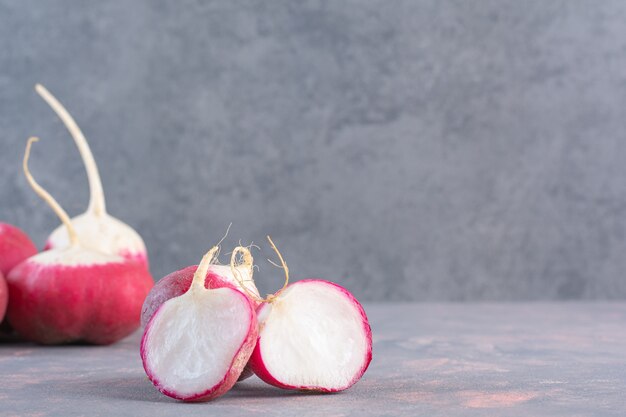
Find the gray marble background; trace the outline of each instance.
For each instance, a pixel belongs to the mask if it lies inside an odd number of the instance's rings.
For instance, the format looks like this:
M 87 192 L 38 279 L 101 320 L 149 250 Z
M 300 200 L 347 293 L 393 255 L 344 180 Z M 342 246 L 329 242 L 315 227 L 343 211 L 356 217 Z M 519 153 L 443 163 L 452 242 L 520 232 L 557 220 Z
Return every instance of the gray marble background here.
M 30 191 L 19 169 L 26 137 L 41 135 L 31 162 L 34 173 L 72 215 L 87 207 L 87 182 L 78 154 L 59 120 L 31 89 L 41 81 L 67 105 L 89 138 L 102 175 L 110 212 L 137 228 L 147 241 L 155 278 L 194 262 L 233 224 L 226 248 L 239 241 L 261 243 L 266 232 L 274 237 L 297 279 L 314 275 L 339 282 L 364 300 L 457 300 L 596 299 L 626 298 L 626 3 L 621 1 L 265 1 L 0 1 L 0 219 L 21 226 L 41 244 L 58 220 Z M 281 285 L 280 272 L 263 260 L 271 253 L 261 244 L 257 281 L 264 292 Z

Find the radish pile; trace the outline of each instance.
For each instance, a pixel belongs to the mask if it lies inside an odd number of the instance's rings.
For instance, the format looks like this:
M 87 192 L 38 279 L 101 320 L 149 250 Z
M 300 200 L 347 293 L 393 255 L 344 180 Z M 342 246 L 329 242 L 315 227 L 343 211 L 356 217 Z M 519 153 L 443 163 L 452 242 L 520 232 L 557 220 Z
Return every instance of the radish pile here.
M 219 265 L 220 242 L 204 255 L 199 265 L 189 266 L 167 275 L 155 285 L 149 271 L 145 244 L 137 232 L 123 222 L 108 214 L 99 173 L 88 143 L 72 116 L 46 88 L 38 84 L 35 89 L 63 122 L 77 146 L 86 170 L 90 189 L 90 202 L 84 214 L 71 218 L 53 197 L 33 179 L 28 165 L 31 149 L 37 138 L 29 138 L 24 155 L 23 170 L 29 185 L 60 219 L 61 225 L 48 236 L 44 251 L 39 253 L 30 238 L 17 227 L 0 222 L 0 332 L 17 333 L 21 338 L 41 344 L 59 344 L 79 342 L 101 345 L 112 344 L 143 326 L 140 354 L 148 379 L 163 394 L 182 401 L 208 401 L 223 395 L 239 381 L 255 374 L 267 383 L 283 389 L 317 392 L 337 392 L 349 388 L 363 376 L 372 358 L 372 333 L 362 306 L 350 292 L 335 283 L 319 279 L 306 279 L 290 284 L 287 264 L 269 236 L 268 241 L 278 257 L 285 276 L 283 288 L 262 299 L 253 279 L 254 261 L 249 247 L 238 246 L 232 251 L 229 265 Z
M 252 257 L 248 248 L 239 246 L 232 252 L 229 275 L 215 265 L 217 245 L 204 257 L 199 267 L 192 266 L 168 275 L 164 284 L 155 286 L 144 305 L 144 318 L 147 322 L 142 339 L 141 355 L 146 373 L 157 389 L 166 395 L 184 401 L 210 400 L 226 392 L 243 373 L 253 372 L 267 383 L 283 389 L 319 392 L 337 392 L 349 388 L 362 377 L 372 359 L 372 334 L 366 315 L 360 303 L 346 289 L 328 281 L 310 278 L 289 285 L 289 269 L 269 236 L 269 242 L 278 255 L 285 273 L 285 283 L 282 289 L 264 299 L 260 297 L 252 279 Z M 233 297 L 233 292 L 240 292 L 240 299 Z M 211 272 L 211 267 L 223 273 Z

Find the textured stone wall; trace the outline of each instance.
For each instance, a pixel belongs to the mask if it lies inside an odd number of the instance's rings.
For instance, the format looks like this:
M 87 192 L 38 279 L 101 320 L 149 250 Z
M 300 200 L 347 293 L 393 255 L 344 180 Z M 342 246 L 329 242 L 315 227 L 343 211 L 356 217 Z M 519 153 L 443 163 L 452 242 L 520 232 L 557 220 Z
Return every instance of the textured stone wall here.
M 32 157 L 32 171 L 72 215 L 80 213 L 87 204 L 87 182 L 77 152 L 59 120 L 33 92 L 34 82 L 42 82 L 66 104 L 89 138 L 102 175 L 110 212 L 137 228 L 147 241 L 155 278 L 197 261 L 233 221 L 226 249 L 239 241 L 258 243 L 259 285 L 266 292 L 281 286 L 281 272 L 264 261 L 271 254 L 262 238 L 270 232 L 290 265 L 294 279 L 315 276 L 338 281 L 364 300 L 483 300 L 625 298 L 626 289 L 626 3 L 618 1 L 257 1 L 4 1 L 0 2 L 0 219 L 23 226 L 40 244 L 59 221 L 29 190 L 19 168 L 26 137 L 41 135 Z

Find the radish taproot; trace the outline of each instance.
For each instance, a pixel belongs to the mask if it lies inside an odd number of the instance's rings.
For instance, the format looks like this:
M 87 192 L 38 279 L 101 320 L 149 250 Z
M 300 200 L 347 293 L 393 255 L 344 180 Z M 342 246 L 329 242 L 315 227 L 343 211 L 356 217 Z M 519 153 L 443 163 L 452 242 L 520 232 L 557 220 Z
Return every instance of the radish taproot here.
M 6 223 L 0 223 L 0 272 L 5 276 L 9 273 L 12 268 L 27 258 L 34 255 L 38 252 L 35 245 L 26 233 L 17 227 Z
M 148 261 L 145 243 L 137 232 L 125 223 L 107 213 L 104 194 L 98 169 L 86 138 L 73 118 L 61 103 L 42 85 L 36 84 L 35 89 L 62 121 L 72 137 L 79 151 L 87 172 L 90 192 L 90 200 L 86 212 L 71 219 L 71 220 L 83 246 L 89 248 L 106 253 L 116 254 L 128 259 L 137 261 L 148 267 Z M 60 224 L 47 239 L 45 249 L 60 248 L 67 247 L 70 243 L 67 228 Z
M 193 265 L 171 273 L 159 280 L 152 289 L 145 300 L 142 309 L 141 321 L 142 327 L 146 325 L 160 306 L 166 301 L 170 299 L 181 295 L 187 292 L 190 287 L 198 266 Z M 253 295 L 249 297 L 255 308 L 257 307 L 256 300 L 259 299 L 259 293 L 253 279 L 253 260 L 251 255 L 235 266 L 239 279 L 235 279 L 231 267 L 224 265 L 211 264 L 208 268 L 204 282 L 205 288 L 209 288 L 213 289 L 223 287 L 229 287 L 240 290 L 246 295 L 249 293 Z M 247 291 L 243 290 L 244 285 Z
M 285 272 L 285 283 L 282 289 L 266 298 L 257 310 L 259 325 L 259 335 L 256 346 L 248 364 L 257 376 L 269 384 L 286 389 L 322 392 L 335 392 L 347 389 L 360 379 L 368 367 L 372 357 L 372 338 L 371 329 L 363 307 L 349 291 L 334 283 L 319 279 L 307 279 L 289 284 L 289 269 L 269 236 L 268 240 L 278 256 Z
M 100 252 L 85 246 L 74 228 L 68 215 L 49 193 L 34 180 L 28 168 L 28 161 L 32 144 L 38 138 L 30 138 L 27 144 L 23 164 L 24 172 L 31 187 L 54 211 L 67 229 L 69 245 L 44 251 L 27 259 L 12 269 L 7 278 L 9 297 L 7 316 L 9 323 L 20 335 L 28 340 L 44 344 L 83 342 L 95 344 L 110 344 L 130 334 L 138 327 L 142 302 L 153 284 L 151 276 L 143 265 L 129 261 L 121 256 Z
M 183 294 L 165 301 L 154 314 L 146 326 L 142 339 L 140 352 L 146 374 L 157 389 L 167 396 L 184 401 L 207 401 L 221 396 L 236 383 L 254 348 L 258 333 L 256 314 L 252 304 L 243 293 L 229 286 L 213 289 L 205 287 L 207 273 L 219 247 L 215 246 L 203 258 L 195 272 L 189 289 Z

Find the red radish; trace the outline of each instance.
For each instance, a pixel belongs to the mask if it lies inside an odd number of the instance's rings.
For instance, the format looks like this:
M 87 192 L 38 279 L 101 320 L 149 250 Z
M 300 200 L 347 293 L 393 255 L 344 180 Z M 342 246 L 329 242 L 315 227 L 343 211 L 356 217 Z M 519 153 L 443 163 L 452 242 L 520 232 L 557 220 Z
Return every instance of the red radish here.
M 0 223 L 0 273 L 6 276 L 12 268 L 27 258 L 34 255 L 38 252 L 36 247 L 27 234 L 17 227 L 4 223 Z
M 160 306 L 145 328 L 141 344 L 141 356 L 146 374 L 155 387 L 165 395 L 184 401 L 207 401 L 221 396 L 235 384 L 250 356 L 254 347 L 258 333 L 256 316 L 253 306 L 244 294 L 230 287 L 211 289 L 205 288 L 205 280 L 209 267 L 213 263 L 218 247 L 214 246 L 203 258 L 194 275 L 190 288 L 182 295 L 169 299 Z
M 4 277 L 2 273 L 0 271 L 0 321 L 1 323 L 4 318 L 4 314 L 5 315 L 8 302 L 8 288 Z
M 20 229 L 12 225 L 4 223 L 0 223 L 0 338 L 6 338 L 13 335 L 13 331 L 7 323 L 3 321 L 6 311 L 8 300 L 8 288 L 4 277 L 17 265 L 29 257 L 34 255 L 38 252 L 36 247 L 27 234 Z
M 30 138 L 27 145 L 23 164 L 26 177 L 33 190 L 53 209 L 67 229 L 70 245 L 62 248 L 45 251 L 29 258 L 11 270 L 7 278 L 9 289 L 9 302 L 7 317 L 10 325 L 25 339 L 44 344 L 55 344 L 81 341 L 94 344 L 110 344 L 130 334 L 138 327 L 142 302 L 153 284 L 150 274 L 141 264 L 129 261 L 119 256 L 100 252 L 84 246 L 67 214 L 47 191 L 37 184 L 28 169 L 28 161 L 32 144 L 38 138 Z
M 104 195 L 99 173 L 93 156 L 87 141 L 74 119 L 58 100 L 42 85 L 37 84 L 34 89 L 49 105 L 63 122 L 73 138 L 85 165 L 89 181 L 90 195 L 90 201 L 86 212 L 71 219 L 71 220 L 83 246 L 94 250 L 112 254 L 116 254 L 128 259 L 138 261 L 148 267 L 148 261 L 146 247 L 141 237 L 134 229 L 107 213 Z M 45 249 L 60 248 L 68 247 L 70 241 L 66 228 L 62 224 L 48 237 Z
M 191 285 L 193 278 L 198 266 L 189 266 L 166 276 L 158 281 L 145 299 L 142 310 L 141 321 L 142 326 L 146 325 L 160 306 L 166 301 L 174 297 L 180 296 L 188 291 Z M 253 261 L 251 256 L 244 258 L 242 263 L 236 266 L 239 280 L 235 278 L 230 267 L 225 265 L 219 265 L 211 264 L 208 269 L 205 280 L 205 288 L 212 288 L 229 287 L 246 292 L 243 287 L 255 297 L 249 297 L 255 309 L 257 305 L 255 300 L 259 298 L 259 293 L 253 279 Z
M 370 325 L 361 304 L 345 288 L 328 281 L 317 279 L 307 279 L 288 285 L 289 275 L 287 265 L 269 237 L 270 243 L 278 255 L 285 270 L 286 281 L 282 289 L 268 298 L 257 311 L 260 329 L 257 343 L 248 365 L 265 382 L 281 388 L 325 392 L 335 392 L 345 390 L 357 382 L 365 372 L 372 358 L 372 338 Z

